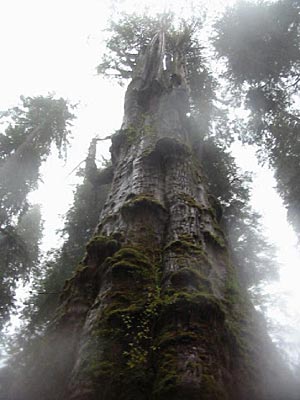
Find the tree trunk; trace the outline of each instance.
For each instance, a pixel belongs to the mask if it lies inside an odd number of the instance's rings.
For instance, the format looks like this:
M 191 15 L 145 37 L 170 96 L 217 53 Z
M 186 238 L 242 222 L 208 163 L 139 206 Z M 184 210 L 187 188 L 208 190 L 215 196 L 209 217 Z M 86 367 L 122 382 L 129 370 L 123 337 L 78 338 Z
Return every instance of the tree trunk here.
M 163 34 L 158 34 L 152 41 L 145 54 L 141 56 L 135 75 L 126 93 L 124 122 L 122 128 L 112 139 L 113 183 L 96 233 L 87 247 L 87 255 L 74 276 L 65 286 L 62 302 L 48 337 L 50 366 L 57 387 L 56 398 L 70 400 L 120 400 L 173 399 L 246 400 L 283 399 L 277 383 L 283 387 L 283 379 L 276 370 L 277 356 L 271 354 L 272 348 L 263 327 L 259 329 L 257 319 L 246 297 L 239 290 L 234 269 L 231 264 L 226 247 L 226 241 L 216 219 L 215 203 L 207 191 L 201 169 L 189 143 L 188 92 L 184 76 L 174 84 L 168 78 L 162 68 Z M 55 398 L 47 393 L 43 398 Z

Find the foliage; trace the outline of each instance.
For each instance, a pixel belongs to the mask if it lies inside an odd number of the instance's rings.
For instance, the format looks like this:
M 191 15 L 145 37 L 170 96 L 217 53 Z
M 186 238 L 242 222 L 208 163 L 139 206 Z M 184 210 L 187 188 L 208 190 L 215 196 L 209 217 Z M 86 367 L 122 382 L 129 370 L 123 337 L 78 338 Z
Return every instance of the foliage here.
M 41 350 L 44 343 L 43 334 L 46 327 L 53 317 L 56 308 L 66 280 L 70 278 L 84 255 L 86 245 L 96 227 L 100 213 L 106 199 L 109 185 L 98 186 L 93 184 L 94 180 L 92 174 L 98 174 L 95 162 L 95 155 L 90 152 L 86 162 L 86 167 L 77 173 L 84 178 L 82 183 L 78 185 L 75 191 L 73 204 L 67 213 L 62 234 L 64 242 L 61 248 L 50 252 L 39 268 L 41 273 L 34 276 L 31 294 L 27 301 L 22 314 L 24 325 L 11 342 L 9 350 L 11 356 L 9 366 L 1 370 L 0 384 L 3 380 L 2 392 L 0 386 L 0 397 L 4 392 L 6 397 L 13 392 L 13 396 L 24 398 L 18 391 L 25 387 L 36 374 L 29 367 L 35 364 L 33 360 L 43 360 Z M 5 382 L 10 382 L 9 386 Z
M 137 65 L 138 54 L 142 54 L 153 37 L 159 31 L 164 30 L 166 36 L 165 47 L 166 54 L 172 54 L 177 46 L 183 46 L 184 51 L 187 59 L 197 57 L 199 50 L 199 43 L 195 35 L 201 24 L 201 17 L 193 17 L 189 22 L 176 18 L 174 14 L 170 13 L 168 14 L 162 14 L 155 17 L 151 17 L 147 15 L 127 14 L 122 15 L 118 21 L 111 21 L 108 30 L 108 38 L 106 41 L 107 52 L 102 56 L 102 62 L 97 66 L 98 73 L 120 79 L 120 80 L 132 78 L 132 74 Z
M 259 227 L 259 217 L 249 206 L 250 193 L 247 184 L 250 180 L 248 175 L 240 175 L 233 159 L 216 137 L 219 124 L 224 123 L 224 113 L 214 105 L 216 84 L 200 52 L 201 47 L 195 34 L 199 24 L 194 26 L 181 25 L 180 33 L 176 34 L 175 27 L 169 29 L 166 51 L 172 51 L 174 47 L 187 43 L 188 45 L 180 49 L 185 51 L 189 79 L 191 87 L 191 126 L 195 122 L 193 129 L 200 131 L 203 136 L 198 147 L 210 190 L 223 206 L 223 226 L 226 232 L 233 260 L 243 283 L 248 288 L 257 284 L 262 280 L 277 275 L 274 271 L 273 250 L 261 234 Z M 21 371 L 34 358 L 41 339 L 39 335 L 49 321 L 54 310 L 65 279 L 69 277 L 83 255 L 84 247 L 94 228 L 105 199 L 105 190 L 97 191 L 88 175 L 96 170 L 87 160 L 83 184 L 76 189 L 74 204 L 67 215 L 64 231 L 65 241 L 61 249 L 53 253 L 44 264 L 44 272 L 35 280 L 33 293 L 25 310 L 25 318 L 30 321 L 24 336 L 17 340 L 23 351 L 11 362 L 14 369 L 19 363 Z M 124 79 L 131 77 L 137 61 L 137 55 L 151 39 L 154 33 L 161 28 L 162 22 L 157 22 L 146 17 L 133 17 L 125 16 L 121 22 L 112 23 L 110 29 L 110 37 L 107 42 L 108 51 L 98 68 L 98 72 Z M 163 23 L 171 26 L 173 16 L 163 18 Z M 214 122 L 213 118 L 220 115 L 220 121 Z
M 274 168 L 277 181 L 277 187 L 288 209 L 288 216 L 298 233 L 300 232 L 300 186 L 298 177 L 300 172 L 300 157 L 299 136 L 300 116 L 298 108 L 300 81 L 299 69 L 300 65 L 300 23 L 299 2 L 292 0 L 281 0 L 274 3 L 257 3 L 243 2 L 228 10 L 215 26 L 217 32 L 214 42 L 219 57 L 224 58 L 227 66 L 227 76 L 230 80 L 233 87 L 240 92 L 238 97 L 244 100 L 244 104 L 250 110 L 250 116 L 242 132 L 242 137 L 245 142 L 259 146 L 259 154 L 261 161 L 267 161 Z
M 32 272 L 37 272 L 39 260 L 39 246 L 42 235 L 41 213 L 39 206 L 33 206 L 27 210 L 27 212 L 20 217 L 17 226 L 10 226 L 0 230 L 0 319 L 1 328 L 9 317 L 9 313 L 14 306 L 14 300 L 15 290 L 21 279 L 25 279 Z
M 103 56 L 103 61 L 98 68 L 99 73 L 112 76 L 122 80 L 132 77 L 133 72 L 137 64 L 137 56 L 151 40 L 155 33 L 163 28 L 166 32 L 166 55 L 179 49 L 184 55 L 190 89 L 191 118 L 189 120 L 192 134 L 193 146 L 201 159 L 208 181 L 210 190 L 220 202 L 223 208 L 223 224 L 227 234 L 233 258 L 237 268 L 240 273 L 240 277 L 246 287 L 259 284 L 263 279 L 274 279 L 277 275 L 274 249 L 263 236 L 259 224 L 260 216 L 250 208 L 250 193 L 249 184 L 251 180 L 249 175 L 241 175 L 232 156 L 225 150 L 225 146 L 232 141 L 232 129 L 228 115 L 228 109 L 217 100 L 216 93 L 218 86 L 205 55 L 205 50 L 200 43 L 199 32 L 202 26 L 201 18 L 197 17 L 186 22 L 176 20 L 175 15 L 161 16 L 153 18 L 147 16 L 125 15 L 116 22 L 112 22 L 108 30 L 109 34 L 107 41 L 107 54 Z
M 193 136 L 193 145 L 201 159 L 208 181 L 210 190 L 218 199 L 221 203 L 223 208 L 223 224 L 226 231 L 234 262 L 240 274 L 240 278 L 246 287 L 257 285 L 263 280 L 276 278 L 277 274 L 277 266 L 274 260 L 275 250 L 266 240 L 262 234 L 259 222 L 261 217 L 250 208 L 250 193 L 249 184 L 251 180 L 249 175 L 241 175 L 232 156 L 224 148 L 232 140 L 230 136 L 232 131 L 229 127 L 229 118 L 226 114 L 226 107 L 221 107 L 216 98 L 216 93 L 218 85 L 210 69 L 199 40 L 200 19 L 183 23 L 179 21 L 180 29 L 176 32 L 176 22 L 173 15 L 167 17 L 152 18 L 147 16 L 125 15 L 119 21 L 111 23 L 107 43 L 108 53 L 104 56 L 103 61 L 98 68 L 98 73 L 111 74 L 119 79 L 126 79 L 131 77 L 137 62 L 137 55 L 150 41 L 154 34 L 164 27 L 166 31 L 166 53 L 172 52 L 176 46 L 182 46 L 181 51 L 185 54 L 185 58 L 191 94 L 191 112 L 190 125 Z
M 20 279 L 26 279 L 31 271 L 36 270 L 39 252 L 38 247 L 41 236 L 40 211 L 38 207 L 30 208 L 27 196 L 38 185 L 40 165 L 50 153 L 52 143 L 54 142 L 59 151 L 64 150 L 67 143 L 67 137 L 70 133 L 69 128 L 70 122 L 74 117 L 67 102 L 63 98 L 55 99 L 50 95 L 46 97 L 21 97 L 22 106 L 18 106 L 1 113 L 2 122 L 6 129 L 0 135 L 0 260 L 0 311 L 1 325 L 5 322 L 14 303 L 14 293 Z
M 50 319 L 58 303 L 59 297 L 65 282 L 72 274 L 84 255 L 86 243 L 88 242 L 94 231 L 99 218 L 100 213 L 106 199 L 109 185 L 97 186 L 92 183 L 91 170 L 92 159 L 87 158 L 85 169 L 79 172 L 84 178 L 82 183 L 78 185 L 75 191 L 73 204 L 66 215 L 65 223 L 62 233 L 64 239 L 64 243 L 60 249 L 50 252 L 42 267 L 42 274 L 34 279 L 32 294 L 24 311 L 24 317 L 29 323 L 29 329 L 32 331 L 40 331 Z M 98 173 L 96 168 L 93 173 Z
M 225 57 L 227 61 L 228 75 L 238 83 L 248 82 L 249 84 L 286 79 L 292 77 L 297 79 L 299 75 L 300 50 L 299 45 L 299 3 L 294 0 L 283 0 L 272 3 L 266 2 L 257 3 L 246 1 L 239 2 L 236 6 L 227 10 L 222 19 L 218 21 L 215 27 L 217 34 L 215 41 L 216 49 L 220 57 Z
M 144 49 L 156 32 L 161 29 L 161 22 L 156 19 L 152 19 L 146 16 L 133 15 L 128 15 L 124 14 L 118 22 L 111 21 L 108 30 L 109 34 L 106 43 L 106 47 L 108 50 L 102 57 L 101 63 L 98 65 L 97 70 L 99 74 L 103 74 L 107 76 L 117 78 L 121 84 L 123 79 L 128 79 L 132 77 L 132 73 L 135 67 L 136 67 L 137 57 L 140 50 Z
M 51 144 L 54 143 L 59 151 L 65 150 L 67 142 L 67 138 L 70 134 L 69 126 L 74 116 L 70 111 L 68 102 L 61 98 L 56 100 L 50 95 L 47 97 L 21 97 L 22 103 L 21 107 L 17 106 L 1 114 L 4 119 L 7 126 L 4 132 L 0 134 L 0 224 L 1 228 L 11 223 L 12 219 L 18 217 L 27 206 L 27 196 L 29 192 L 36 188 L 39 177 L 39 168 L 42 162 L 45 161 L 51 150 Z
M 210 192 L 217 198 L 222 207 L 223 213 L 221 223 L 227 238 L 232 260 L 235 266 L 242 284 L 247 288 L 254 286 L 258 287 L 261 282 L 269 281 L 277 278 L 276 250 L 266 239 L 262 233 L 260 221 L 260 215 L 253 210 L 250 205 L 250 189 L 251 177 L 248 173 L 241 174 L 236 164 L 234 159 L 230 154 L 220 143 L 218 144 L 213 138 L 209 138 L 204 141 L 201 157 L 202 163 L 209 187 Z
M 138 54 L 142 54 L 153 37 L 158 32 L 163 30 L 165 34 L 165 64 L 168 64 L 167 58 L 176 59 L 176 53 L 184 54 L 184 59 L 187 77 L 191 92 L 191 107 L 195 112 L 201 110 L 198 114 L 199 119 L 207 114 L 203 110 L 209 111 L 212 99 L 208 96 L 212 94 L 215 84 L 204 60 L 205 56 L 200 52 L 203 48 L 200 43 L 199 35 L 202 25 L 203 15 L 194 15 L 189 21 L 176 17 L 175 14 L 170 13 L 159 15 L 155 17 L 151 17 L 147 15 L 139 15 L 135 14 L 131 15 L 125 14 L 117 21 L 112 21 L 107 31 L 108 35 L 106 42 L 106 52 L 97 68 L 98 73 L 109 77 L 116 78 L 122 85 L 126 79 L 132 78 L 134 72 L 137 66 Z M 206 96 L 202 95 L 206 92 Z

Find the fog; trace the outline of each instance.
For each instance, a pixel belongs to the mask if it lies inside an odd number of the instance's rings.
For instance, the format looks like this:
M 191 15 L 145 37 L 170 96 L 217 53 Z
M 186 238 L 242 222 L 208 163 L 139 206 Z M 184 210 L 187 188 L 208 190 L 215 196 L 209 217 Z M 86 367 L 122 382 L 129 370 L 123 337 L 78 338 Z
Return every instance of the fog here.
M 64 242 L 57 230 L 63 228 L 64 221 L 63 217 L 72 203 L 75 185 L 82 181 L 76 174 L 78 164 L 86 159 L 91 139 L 97 135 L 103 138 L 111 134 L 120 128 L 122 122 L 125 88 L 96 74 L 96 68 L 103 50 L 104 30 L 113 8 L 119 12 L 124 8 L 129 12 L 140 9 L 143 2 L 117 1 L 113 2 L 96 0 L 79 1 L 63 0 L 42 1 L 34 0 L 3 0 L 0 29 L 2 60 L 0 64 L 0 86 L 2 95 L 0 101 L 0 110 L 5 110 L 18 104 L 20 95 L 31 96 L 53 94 L 67 98 L 72 103 L 78 104 L 75 113 L 77 118 L 73 123 L 71 144 L 68 150 L 67 161 L 59 159 L 54 148 L 51 155 L 41 168 L 42 179 L 37 190 L 29 194 L 30 202 L 41 204 L 44 227 L 41 249 L 45 253 L 53 248 L 57 248 Z M 241 170 L 253 172 L 252 195 L 251 205 L 261 214 L 263 230 L 269 241 L 277 247 L 280 266 L 279 279 L 273 283 L 264 285 L 262 292 L 270 297 L 263 311 L 267 317 L 270 335 L 292 368 L 300 368 L 300 293 L 298 288 L 300 276 L 298 261 L 300 256 L 295 233 L 287 221 L 286 211 L 282 201 L 275 189 L 276 182 L 272 171 L 266 166 L 259 165 L 255 155 L 255 149 L 238 143 L 232 146 L 233 153 Z M 8 329 L 9 334 L 16 332 L 21 323 L 20 318 L 29 288 L 20 283 L 17 290 L 18 296 L 19 311 L 11 320 L 11 325 Z M 100 166 L 102 157 L 109 159 L 110 141 L 99 142 L 97 149 L 97 159 Z M 210 1 L 208 12 L 219 11 L 234 1 Z M 170 5 L 168 1 L 161 2 L 153 0 L 151 11 L 169 9 Z

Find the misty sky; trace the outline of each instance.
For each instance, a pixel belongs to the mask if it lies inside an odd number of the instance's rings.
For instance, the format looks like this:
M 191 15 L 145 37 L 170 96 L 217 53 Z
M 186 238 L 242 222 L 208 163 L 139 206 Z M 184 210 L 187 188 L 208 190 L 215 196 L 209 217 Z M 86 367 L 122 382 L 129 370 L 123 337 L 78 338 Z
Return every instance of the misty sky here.
M 85 158 L 90 139 L 97 134 L 104 137 L 119 129 L 122 121 L 124 88 L 97 76 L 95 68 L 103 50 L 103 32 L 111 11 L 109 1 L 93 0 L 7 0 L 1 0 L 0 29 L 0 36 L 2 55 L 0 66 L 0 110 L 4 110 L 17 104 L 20 96 L 45 95 L 50 92 L 69 99 L 72 103 L 79 103 L 76 113 L 78 117 L 74 124 L 72 146 L 70 150 L 67 164 L 53 156 L 42 166 L 43 180 L 39 190 L 31 195 L 32 201 L 42 203 L 45 222 L 45 240 L 42 248 L 49 249 L 57 244 L 56 230 L 62 227 L 62 219 L 58 216 L 66 212 L 72 200 L 72 191 L 77 180 L 75 173 L 69 175 L 73 168 Z M 300 293 L 298 287 L 300 279 L 300 269 L 298 265 L 299 254 L 296 249 L 296 237 L 286 222 L 286 213 L 278 196 L 272 188 L 276 184 L 270 171 L 265 168 L 258 167 L 253 150 L 235 145 L 234 152 L 242 168 L 255 171 L 256 176 L 253 189 L 253 206 L 263 215 L 266 235 L 279 247 L 279 260 L 282 264 L 281 281 L 269 287 L 269 291 L 287 293 L 288 317 L 279 316 L 280 311 L 275 303 L 269 314 L 281 319 L 286 318 L 288 322 L 300 320 Z M 179 3 L 167 1 L 154 1 L 150 11 L 176 4 L 180 7 Z M 127 1 L 127 11 L 138 10 L 139 5 L 151 3 L 140 1 L 136 3 Z M 109 143 L 101 142 L 100 154 L 108 157 Z M 215 0 L 208 3 L 219 9 L 229 2 Z M 299 323 L 292 340 L 300 345 Z M 115 2 L 117 8 L 121 10 L 125 2 L 121 0 Z

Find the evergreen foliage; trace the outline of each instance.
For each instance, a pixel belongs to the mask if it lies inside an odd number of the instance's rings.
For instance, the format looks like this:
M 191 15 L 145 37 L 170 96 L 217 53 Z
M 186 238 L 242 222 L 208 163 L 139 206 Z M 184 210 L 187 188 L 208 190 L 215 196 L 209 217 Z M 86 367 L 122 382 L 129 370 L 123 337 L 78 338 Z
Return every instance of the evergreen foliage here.
M 2 327 L 7 320 L 12 309 L 14 309 L 14 297 L 17 286 L 21 279 L 28 279 L 30 273 L 34 274 L 38 274 L 39 256 L 39 246 L 42 236 L 41 210 L 39 206 L 32 206 L 23 214 L 20 217 L 17 224 L 13 226 L 8 226 L 4 229 L 0 231 L 0 317 L 0 326 Z
M 134 69 L 136 68 L 138 59 L 138 54 L 142 54 L 156 33 L 163 30 L 165 34 L 165 49 L 164 68 L 168 69 L 170 63 L 177 64 L 174 58 L 183 56 L 187 79 L 189 83 L 190 93 L 190 106 L 194 113 L 203 124 L 208 124 L 207 117 L 210 113 L 212 108 L 212 95 L 216 84 L 212 78 L 211 72 L 208 69 L 204 56 L 201 52 L 203 48 L 199 38 L 199 31 L 201 30 L 204 15 L 195 15 L 187 21 L 171 13 L 151 17 L 147 15 L 129 14 L 122 15 L 118 21 L 111 21 L 107 31 L 106 52 L 102 57 L 101 62 L 97 68 L 98 73 L 108 77 L 117 79 L 120 84 L 124 84 L 126 80 L 132 78 Z
M 88 158 L 85 169 L 81 170 L 79 174 L 83 176 L 83 182 L 75 188 L 73 204 L 67 213 L 65 219 L 65 224 L 61 233 L 64 240 L 63 244 L 60 249 L 51 251 L 47 257 L 41 268 L 42 273 L 34 279 L 32 294 L 24 311 L 24 318 L 27 323 L 27 328 L 32 332 L 40 332 L 47 324 L 51 319 L 59 301 L 59 298 L 66 280 L 73 274 L 84 255 L 87 242 L 89 241 L 97 225 L 101 211 L 103 207 L 108 193 L 109 185 L 96 186 L 92 183 L 91 168 L 94 175 L 98 173 L 96 163 L 92 169 L 91 164 L 96 161 Z
M 227 69 L 227 76 L 232 84 L 233 92 L 232 102 L 236 104 L 236 98 L 242 99 L 246 107 L 250 112 L 248 123 L 244 124 L 241 135 L 244 142 L 259 145 L 259 155 L 262 162 L 267 160 L 274 169 L 277 182 L 277 187 L 287 207 L 289 220 L 300 234 L 300 187 L 298 178 L 300 171 L 299 125 L 300 117 L 298 104 L 299 100 L 300 77 L 299 73 L 300 61 L 300 6 L 298 1 L 288 0 L 281 0 L 273 3 L 258 3 L 242 2 L 227 11 L 215 25 L 216 33 L 214 43 L 219 57 L 225 60 Z
M 239 170 L 234 159 L 226 149 L 222 145 L 217 143 L 211 138 L 204 141 L 201 160 L 207 179 L 210 192 L 217 198 L 222 208 L 222 217 L 221 224 L 226 234 L 233 263 L 235 266 L 241 282 L 245 288 L 258 288 L 261 283 L 271 281 L 278 277 L 278 264 L 276 261 L 276 248 L 270 244 L 262 232 L 260 221 L 261 216 L 250 207 L 250 190 L 251 176 L 247 173 L 242 174 Z
M 262 281 L 276 277 L 276 263 L 274 259 L 274 249 L 262 235 L 259 225 L 259 217 L 250 207 L 249 175 L 240 173 L 231 154 L 225 149 L 228 136 L 224 135 L 224 112 L 216 106 L 216 83 L 201 51 L 201 47 L 197 34 L 202 21 L 195 19 L 189 23 L 179 22 L 179 33 L 173 15 L 159 19 L 125 15 L 120 21 L 112 23 L 109 30 L 110 36 L 107 42 L 108 52 L 98 67 L 98 72 L 121 80 L 129 79 L 137 63 L 137 55 L 150 41 L 154 34 L 164 26 L 168 28 L 170 45 L 176 47 L 181 46 L 185 53 L 188 76 L 191 92 L 190 125 L 200 136 L 192 138 L 195 153 L 202 163 L 210 191 L 221 205 L 223 210 L 217 216 L 225 230 L 234 265 L 245 288 L 256 286 Z M 281 0 L 278 7 L 263 4 L 263 17 L 258 13 L 258 24 L 269 18 L 270 10 L 277 10 L 267 25 L 258 32 L 256 25 L 247 28 L 243 7 L 256 16 L 257 6 L 243 4 L 238 15 L 232 9 L 217 26 L 219 36 L 215 42 L 220 56 L 228 57 L 228 76 L 244 93 L 247 105 L 252 112 L 244 139 L 249 143 L 259 143 L 276 169 L 279 188 L 289 206 L 290 216 L 296 211 L 299 191 L 295 180 L 299 165 L 298 138 L 298 114 L 293 108 L 294 95 L 299 82 L 296 70 L 298 66 L 296 21 L 292 14 L 283 10 Z M 106 197 L 108 186 L 102 186 L 100 190 L 93 183 L 97 170 L 94 159 L 87 158 L 83 183 L 76 188 L 73 205 L 67 214 L 63 235 L 65 240 L 61 249 L 53 252 L 44 263 L 41 275 L 35 278 L 33 292 L 23 317 L 29 323 L 16 343 L 21 349 L 0 378 L 12 382 L 15 375 L 19 385 L 30 382 L 32 371 L 26 376 L 26 368 L 39 353 L 40 344 L 43 340 L 42 333 L 53 316 L 64 283 L 71 275 L 84 253 L 85 246 L 95 228 Z M 22 253 L 24 244 L 32 260 L 30 271 L 36 265 L 38 254 L 38 237 L 28 240 L 29 236 L 18 243 L 15 233 L 12 245 L 8 240 L 12 222 L 18 220 L 16 231 L 24 238 L 28 224 L 26 220 L 27 194 L 37 185 L 39 164 L 49 155 L 52 140 L 60 148 L 66 142 L 67 128 L 66 120 L 73 119 L 64 102 L 56 105 L 49 114 L 57 115 L 57 106 L 62 112 L 61 117 L 51 120 L 48 113 L 44 114 L 38 99 L 36 104 L 34 99 L 24 99 L 24 105 L 31 111 L 26 114 L 21 109 L 12 109 L 5 115 L 13 120 L 0 140 L 4 147 L 0 160 L 0 167 L 18 156 L 18 162 L 30 160 L 28 168 L 24 168 L 25 173 L 13 185 L 3 179 L 2 189 L 8 192 L 11 197 L 3 198 L 3 229 L 6 233 L 7 247 L 7 257 L 17 256 L 17 270 L 21 271 L 25 254 Z M 247 41 L 243 48 L 243 37 L 249 39 L 251 33 L 257 35 L 256 41 Z M 28 138 L 33 146 L 27 159 L 26 142 Z M 276 60 L 279 54 L 286 56 L 280 66 Z M 297 1 L 288 1 L 289 7 L 297 7 Z M 46 121 L 35 128 L 33 121 Z M 282 44 L 289 38 L 289 46 L 283 49 Z M 6 279 L 18 276 L 21 272 L 14 272 Z M 271 27 L 275 17 L 278 25 Z M 241 57 L 241 50 L 246 52 L 245 58 Z M 218 128 L 223 136 L 222 140 L 218 135 Z M 283 21 L 278 21 L 283 12 Z M 248 31 L 244 36 L 238 33 Z M 280 34 L 278 39 L 273 31 Z M 232 39 L 239 35 L 238 41 Z
M 203 51 L 199 36 L 199 31 L 202 25 L 202 18 L 196 16 L 190 21 L 179 21 L 172 15 L 153 18 L 147 16 L 125 15 L 118 21 L 111 23 L 107 43 L 108 53 L 103 56 L 102 62 L 98 67 L 98 72 L 110 76 L 123 80 L 132 76 L 132 72 L 136 66 L 138 52 L 146 46 L 157 31 L 165 28 L 170 42 L 174 47 L 179 46 L 186 58 L 187 74 L 191 94 L 190 107 L 190 125 L 194 150 L 201 160 L 208 182 L 211 193 L 220 201 L 223 209 L 223 227 L 226 232 L 233 259 L 240 276 L 241 282 L 248 288 L 259 284 L 263 280 L 271 280 L 277 277 L 277 270 L 278 266 L 275 260 L 275 248 L 271 246 L 263 235 L 259 224 L 260 216 L 251 209 L 249 184 L 251 180 L 250 176 L 239 172 L 234 159 L 225 148 L 232 139 L 227 110 L 218 103 L 216 94 L 218 86 Z M 174 50 L 166 48 L 166 52 Z
M 1 196 L 0 209 L 0 227 L 7 226 L 25 210 L 27 205 L 27 197 L 28 193 L 37 187 L 39 176 L 39 169 L 42 162 L 45 161 L 51 150 L 51 143 L 55 144 L 60 153 L 66 150 L 67 138 L 70 134 L 70 124 L 74 116 L 70 111 L 70 106 L 63 98 L 55 99 L 50 95 L 47 97 L 22 97 L 22 106 L 18 106 L 2 113 L 3 122 L 7 125 L 6 130 L 0 136 L 0 192 Z
M 24 325 L 12 340 L 9 347 L 10 357 L 9 365 L 2 370 L 0 376 L 0 397 L 15 396 L 22 398 L 22 388 L 29 385 L 37 371 L 33 371 L 32 366 L 40 367 L 34 362 L 43 360 L 44 331 L 53 318 L 65 283 L 74 273 L 85 253 L 86 244 L 92 235 L 98 222 L 100 213 L 104 205 L 110 185 L 95 186 L 92 182 L 98 172 L 94 159 L 87 157 L 86 166 L 79 173 L 83 178 L 83 182 L 76 187 L 74 194 L 74 201 L 65 218 L 65 224 L 62 233 L 64 241 L 60 249 L 53 250 L 47 254 L 46 258 L 39 268 L 40 272 L 33 277 L 33 281 L 31 294 L 27 301 L 22 314 Z
M 117 22 L 111 21 L 108 30 L 108 38 L 106 41 L 106 46 L 107 50 L 97 68 L 98 73 L 118 79 L 121 84 L 124 79 L 130 79 L 137 64 L 137 59 L 139 52 L 143 53 L 155 34 L 163 29 L 167 35 L 166 42 L 166 53 L 172 53 L 175 48 L 183 45 L 184 51 L 188 65 L 199 55 L 200 46 L 197 37 L 197 33 L 202 23 L 202 17 L 194 17 L 188 22 L 175 16 L 173 13 L 159 15 L 156 18 L 145 15 L 131 14 L 123 14 Z
M 21 97 L 22 105 L 1 113 L 2 123 L 6 128 L 0 135 L 0 260 L 0 326 L 5 323 L 14 304 L 14 298 L 15 290 L 20 279 L 27 279 L 30 272 L 36 272 L 39 254 L 38 247 L 41 238 L 40 211 L 38 207 L 29 208 L 28 194 L 37 187 L 39 178 L 39 169 L 42 163 L 50 153 L 52 144 L 55 144 L 60 153 L 65 149 L 70 132 L 69 127 L 74 116 L 70 110 L 70 105 L 63 98 L 57 99 L 50 95 L 46 97 Z

